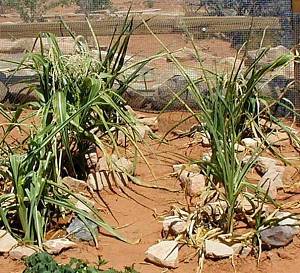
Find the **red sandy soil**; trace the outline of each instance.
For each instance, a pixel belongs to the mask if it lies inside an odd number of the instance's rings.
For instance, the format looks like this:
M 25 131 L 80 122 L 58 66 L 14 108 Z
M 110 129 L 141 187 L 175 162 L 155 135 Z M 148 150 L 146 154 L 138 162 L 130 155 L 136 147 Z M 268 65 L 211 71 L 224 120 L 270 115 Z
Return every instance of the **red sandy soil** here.
M 200 158 L 204 150 L 198 146 L 187 148 L 188 138 L 173 141 L 168 145 L 160 145 L 149 142 L 149 147 L 144 147 L 145 152 L 157 179 L 155 181 L 146 164 L 140 162 L 136 174 L 149 184 L 154 184 L 180 190 L 176 193 L 132 185 L 122 192 L 116 189 L 116 193 L 110 191 L 101 192 L 101 196 L 109 206 L 118 222 L 115 221 L 101 201 L 97 200 L 105 219 L 114 226 L 121 227 L 119 231 L 127 238 L 131 240 L 142 240 L 137 244 L 130 245 L 109 237 L 101 235 L 99 239 L 99 249 L 84 243 L 79 243 L 77 248 L 66 251 L 56 257 L 59 262 L 67 262 L 71 256 L 86 260 L 91 263 L 95 263 L 100 255 L 111 263 L 108 264 L 119 269 L 126 265 L 135 264 L 136 269 L 142 273 L 156 273 L 168 271 L 144 262 L 144 252 L 161 237 L 161 224 L 158 220 L 159 215 L 167 214 L 172 205 L 183 206 L 178 203 L 185 204 L 184 194 L 180 189 L 178 181 L 174 178 L 169 176 L 173 164 L 186 162 L 180 156 L 190 156 L 194 158 Z M 297 236 L 293 243 L 286 247 L 263 253 L 260 265 L 257 268 L 257 260 L 253 257 L 234 260 L 236 272 L 245 273 L 255 272 L 274 273 L 293 273 L 300 272 L 300 256 L 298 255 L 300 246 L 300 240 Z M 157 53 L 162 47 L 150 36 L 133 36 L 128 53 L 135 55 L 146 56 Z M 202 40 L 197 42 L 198 47 L 203 48 L 205 52 L 220 57 L 234 56 L 235 51 L 230 47 L 230 43 L 219 40 Z M 206 261 L 204 273 L 227 272 L 234 272 L 232 261 L 227 259 L 219 261 Z M 158 133 L 162 135 L 186 114 L 176 112 L 163 114 L 159 122 L 160 129 Z M 5 256 L 0 256 L 0 273 L 20 273 L 25 268 L 21 262 L 13 261 Z M 189 45 L 181 35 L 163 35 L 162 39 L 170 49 L 175 50 Z M 178 268 L 169 272 L 180 273 L 189 273 L 196 272 L 197 260 L 194 256 L 188 263 L 182 262 Z M 181 10 L 180 5 L 170 7 L 166 1 L 161 2 L 153 7 L 168 11 Z M 181 261 L 193 256 L 195 250 L 185 247 L 180 251 Z M 125 10 L 130 1 L 117 0 L 113 3 L 121 9 Z M 134 1 L 134 9 L 145 8 L 143 1 Z M 288 167 L 288 180 L 292 180 L 291 176 L 296 172 L 296 168 Z M 293 152 L 287 146 L 284 151 L 290 156 L 299 156 Z M 281 195 L 289 200 L 299 200 L 298 195 L 291 196 Z M 13 21 L 9 18 L 0 17 L 0 22 Z M 73 12 L 72 8 L 61 10 L 54 10 L 60 12 Z M 106 44 L 107 38 L 103 38 L 102 43 Z M 188 129 L 193 122 L 184 126 Z M 163 67 L 165 63 L 157 64 Z
M 143 163 L 138 164 L 137 175 L 144 181 L 149 184 L 163 186 L 179 191 L 175 193 L 132 185 L 122 191 L 116 188 L 114 193 L 110 190 L 99 193 L 119 222 L 115 221 L 100 199 L 96 198 L 98 207 L 102 210 L 103 217 L 114 226 L 120 227 L 119 232 L 132 241 L 140 239 L 139 243 L 130 245 L 101 234 L 99 238 L 99 249 L 86 243 L 78 243 L 78 247 L 64 252 L 56 257 L 57 261 L 66 263 L 71 257 L 83 259 L 92 264 L 97 262 L 99 255 L 109 261 L 109 266 L 121 269 L 126 265 L 134 264 L 136 269 L 142 273 L 158 273 L 163 272 L 186 273 L 196 272 L 197 266 L 197 260 L 194 256 L 195 250 L 183 247 L 180 252 L 180 265 L 178 269 L 168 271 L 145 262 L 144 255 L 147 248 L 161 239 L 161 230 L 162 226 L 158 219 L 159 215 L 164 215 L 168 213 L 172 205 L 183 207 L 185 203 L 184 195 L 180 188 L 177 180 L 169 175 L 172 171 L 172 164 L 187 162 L 182 157 L 200 158 L 205 150 L 198 145 L 188 148 L 189 138 L 173 140 L 168 144 L 159 145 L 148 140 L 148 145 L 142 146 L 146 156 L 156 177 L 155 181 L 148 167 Z M 268 273 L 292 273 L 299 272 L 300 262 L 299 250 L 300 246 L 300 239 L 296 237 L 293 243 L 286 247 L 263 253 L 259 266 L 257 266 L 257 260 L 253 257 L 241 259 L 237 257 L 234 261 L 236 272 L 243 273 L 261 272 Z M 162 135 L 187 114 L 185 113 L 174 112 L 163 114 L 160 118 L 158 135 Z M 226 259 L 218 261 L 206 260 L 204 273 L 226 272 L 235 272 L 231 260 Z M 25 268 L 21 262 L 13 261 L 8 256 L 0 256 L 0 273 L 20 273 Z M 298 171 L 293 167 L 287 167 L 286 179 L 290 183 L 296 179 L 294 175 Z M 282 153 L 291 157 L 299 156 L 287 144 Z M 282 197 L 296 201 L 300 196 L 283 194 Z M 182 127 L 183 130 L 189 128 L 195 122 L 191 121 Z

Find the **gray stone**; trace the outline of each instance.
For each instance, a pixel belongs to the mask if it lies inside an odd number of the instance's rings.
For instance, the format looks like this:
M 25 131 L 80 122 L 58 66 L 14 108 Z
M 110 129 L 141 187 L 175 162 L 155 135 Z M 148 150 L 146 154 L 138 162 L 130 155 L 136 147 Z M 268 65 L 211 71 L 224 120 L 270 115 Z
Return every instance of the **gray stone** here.
M 0 253 L 5 253 L 9 252 L 12 248 L 18 245 L 18 244 L 17 240 L 13 238 L 11 234 L 4 230 L 0 230 Z
M 269 228 L 268 228 L 260 232 L 261 239 L 263 243 L 270 247 L 282 247 L 287 245 L 292 242 L 293 238 L 296 234 L 297 233 L 293 227 L 287 226 L 277 226 Z
M 67 229 L 67 233 L 78 240 L 87 241 L 93 241 L 94 239 L 90 231 L 86 226 L 78 217 L 74 218 L 70 224 Z M 89 220 L 87 218 L 86 220 L 88 225 L 90 229 L 94 231 L 97 235 L 98 234 L 97 225 Z
M 179 263 L 178 258 L 178 242 L 174 241 L 163 241 L 159 243 L 152 246 L 147 250 L 145 254 L 146 256 L 146 260 L 147 260 L 157 265 L 168 268 L 177 268 Z
M 33 248 L 34 247 L 23 246 L 19 246 L 13 249 L 9 252 L 10 257 L 15 260 L 20 260 L 22 259 L 30 256 L 37 252 L 37 249 Z
M 205 240 L 205 253 L 206 257 L 211 258 L 215 258 L 219 259 L 222 258 L 226 258 L 231 257 L 234 253 L 234 252 L 233 248 L 226 245 L 217 241 L 209 240 Z
M 61 238 L 59 239 L 55 239 L 46 241 L 43 245 L 45 250 L 50 254 L 58 254 L 65 250 L 76 247 L 76 244 L 67 239 Z
M 125 93 L 124 91 L 123 97 L 127 104 L 133 108 L 134 109 L 152 109 L 153 100 L 152 96 L 150 97 L 146 94 L 148 93 L 138 90 L 136 90 L 132 88 L 128 88 L 126 91 Z M 151 91 L 154 93 L 155 90 Z
M 231 74 L 233 69 L 234 69 L 234 73 L 236 73 L 242 71 L 244 69 L 245 65 L 243 61 L 234 57 L 227 57 L 222 59 L 221 59 L 219 63 L 220 64 L 224 66 L 225 71 L 227 74 Z M 237 70 L 240 69 L 239 71 Z
M 175 75 L 159 86 L 153 97 L 152 109 L 157 110 L 162 110 L 168 103 L 172 101 L 172 104 L 168 106 L 167 110 L 173 110 L 186 109 L 182 102 L 177 99 L 173 99 L 176 93 L 185 104 L 192 108 L 197 110 L 198 106 L 191 91 L 187 90 L 188 84 L 187 80 L 183 76 L 179 75 Z M 196 84 L 198 90 L 200 94 L 204 95 L 208 93 L 208 88 L 205 82 L 201 82 Z
M 276 59 L 280 57 L 284 54 L 286 54 L 290 52 L 287 48 L 281 45 L 279 45 L 279 46 L 271 48 L 269 50 L 261 60 L 258 64 L 259 67 L 273 63 Z M 247 52 L 247 58 L 246 62 L 248 66 L 249 65 L 252 64 L 261 51 L 259 48 L 258 50 L 254 50 L 250 51 Z

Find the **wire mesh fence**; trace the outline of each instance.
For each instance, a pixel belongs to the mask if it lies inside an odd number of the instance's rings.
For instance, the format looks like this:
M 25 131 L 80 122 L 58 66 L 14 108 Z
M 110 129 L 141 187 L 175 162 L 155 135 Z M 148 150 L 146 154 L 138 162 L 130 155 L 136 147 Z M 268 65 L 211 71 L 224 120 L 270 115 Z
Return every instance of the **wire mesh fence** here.
M 249 51 L 244 65 L 245 69 L 256 54 L 256 50 L 262 46 L 272 47 L 269 54 L 263 61 L 267 63 L 281 54 L 290 51 L 294 45 L 294 38 L 292 32 L 292 8 L 290 0 L 149 0 L 124 1 L 120 0 L 80 0 L 44 1 L 40 0 L 28 1 L 0 0 L 0 59 L 16 60 L 21 58 L 25 51 L 31 49 L 35 36 L 42 31 L 53 32 L 58 36 L 63 51 L 68 54 L 74 52 L 74 45 L 61 23 L 62 19 L 77 35 L 90 36 L 91 33 L 85 20 L 87 15 L 92 24 L 101 46 L 105 50 L 116 27 L 120 25 L 130 6 L 136 25 L 141 24 L 141 17 L 148 20 L 149 26 L 158 37 L 174 54 L 182 63 L 192 76 L 200 76 L 193 47 L 192 41 L 197 48 L 203 61 L 204 67 L 216 70 L 229 72 L 232 68 L 237 51 L 248 41 L 247 50 Z M 134 88 L 150 92 L 155 91 L 158 86 L 178 73 L 175 66 L 165 57 L 149 64 L 148 73 L 136 82 Z M 145 26 L 140 26 L 132 38 L 128 51 L 128 58 L 142 59 L 162 51 L 162 47 L 155 37 L 151 35 Z M 294 79 L 294 65 L 290 64 L 271 84 L 273 89 L 281 89 Z M 0 61 L 0 69 L 3 73 L 14 66 Z M 293 93 L 291 98 L 294 102 L 298 93 Z

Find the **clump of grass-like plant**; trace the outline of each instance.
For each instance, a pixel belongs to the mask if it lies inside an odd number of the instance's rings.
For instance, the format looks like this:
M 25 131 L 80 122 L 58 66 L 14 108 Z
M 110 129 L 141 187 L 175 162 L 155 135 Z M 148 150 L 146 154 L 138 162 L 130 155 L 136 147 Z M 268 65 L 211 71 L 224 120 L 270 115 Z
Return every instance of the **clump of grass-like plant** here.
M 268 193 L 258 186 L 249 182 L 246 175 L 262 152 L 268 149 L 276 153 L 268 137 L 273 131 L 272 127 L 263 127 L 262 121 L 277 125 L 297 142 L 298 138 L 272 111 L 273 105 L 281 105 L 293 113 L 291 103 L 287 105 L 282 104 L 279 98 L 272 98 L 263 94 L 262 85 L 263 80 L 268 75 L 286 67 L 294 60 L 294 54 L 286 54 L 276 59 L 271 63 L 261 67 L 257 65 L 270 49 L 262 48 L 254 61 L 246 70 L 242 69 L 243 59 L 241 63 L 236 62 L 230 74 L 213 72 L 203 67 L 201 56 L 195 47 L 202 76 L 196 80 L 192 79 L 181 64 L 161 41 L 156 37 L 168 53 L 169 57 L 181 72 L 187 82 L 187 88 L 183 92 L 189 91 L 197 106 L 192 109 L 180 99 L 180 94 L 174 94 L 174 98 L 168 105 L 179 99 L 192 115 L 184 120 L 191 118 L 196 119 L 210 141 L 211 147 L 211 156 L 209 160 L 202 160 L 196 161 L 201 167 L 201 172 L 207 176 L 207 189 L 200 196 L 194 212 L 179 210 L 174 209 L 173 214 L 187 222 L 186 239 L 188 243 L 196 246 L 202 251 L 200 256 L 202 260 L 205 239 L 216 238 L 230 244 L 237 242 L 245 242 L 253 239 L 264 222 L 264 204 L 269 201 L 273 201 L 268 197 Z M 243 154 L 238 154 L 236 147 L 244 137 L 259 137 L 261 144 L 252 153 L 249 160 L 243 162 Z M 235 233 L 235 223 L 240 220 L 245 221 L 252 230 L 241 236 Z M 204 94 L 196 83 L 200 81 L 206 85 L 208 91 Z M 244 206 L 246 201 L 247 210 Z M 174 129 L 173 127 L 167 134 Z M 240 56 L 241 52 L 236 55 Z
M 35 97 L 35 101 L 25 102 L 16 105 L 16 110 L 11 113 L 1 112 L 7 121 L 8 126 L 3 125 L 4 136 L 1 142 L 1 149 L 3 157 L 3 182 L 11 186 L 0 198 L 0 222 L 6 229 L 20 239 L 33 244 L 37 244 L 41 247 L 46 234 L 54 219 L 71 212 L 75 212 L 84 223 L 87 218 L 120 239 L 126 240 L 99 216 L 98 212 L 72 192 L 62 182 L 62 176 L 69 175 L 76 177 L 85 178 L 88 170 L 85 161 L 85 155 L 91 147 L 96 147 L 109 162 L 110 154 L 114 151 L 118 153 L 116 141 L 118 130 L 123 131 L 136 148 L 136 138 L 138 134 L 135 128 L 136 120 L 126 108 L 122 95 L 132 81 L 136 79 L 148 60 L 126 65 L 126 54 L 131 35 L 134 30 L 132 21 L 127 16 L 119 35 L 114 35 L 106 54 L 102 52 L 94 34 L 97 51 L 92 53 L 82 37 L 80 39 L 70 32 L 75 41 L 76 51 L 71 55 L 64 55 L 60 48 L 56 37 L 49 33 L 41 33 L 36 40 L 33 50 L 27 53 L 24 58 L 19 64 L 17 70 L 28 69 L 34 72 L 35 76 L 27 84 L 29 89 Z M 13 147 L 9 141 L 10 133 L 18 129 L 25 136 L 23 140 L 16 140 L 20 145 Z M 91 214 L 75 207 L 74 199 L 83 203 L 90 209 Z M 40 44 L 40 51 L 35 51 L 36 44 Z M 36 124 L 29 124 L 32 118 L 36 120 Z M 125 129 L 132 128 L 129 135 Z M 48 44 L 46 48 L 45 40 Z

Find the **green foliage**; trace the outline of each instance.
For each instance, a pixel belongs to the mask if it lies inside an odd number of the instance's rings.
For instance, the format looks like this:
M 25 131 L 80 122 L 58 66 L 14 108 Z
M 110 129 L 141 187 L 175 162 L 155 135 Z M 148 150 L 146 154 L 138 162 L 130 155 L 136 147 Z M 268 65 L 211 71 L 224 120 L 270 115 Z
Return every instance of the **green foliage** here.
M 136 120 L 126 109 L 124 101 L 121 96 L 131 82 L 139 75 L 139 71 L 145 66 L 147 60 L 129 66 L 130 72 L 124 67 L 127 48 L 133 28 L 132 20 L 126 20 L 120 35 L 113 38 L 106 55 L 99 49 L 97 53 L 92 53 L 83 39 L 73 36 L 77 47 L 77 53 L 70 56 L 63 55 L 59 47 L 56 37 L 48 33 L 40 34 L 36 41 L 41 47 L 41 52 L 29 52 L 19 65 L 19 69 L 25 68 L 34 71 L 37 80 L 28 82 L 28 85 L 36 97 L 37 101 L 18 105 L 16 111 L 10 115 L 2 111 L 10 126 L 3 128 L 5 132 L 4 137 L 1 143 L 2 159 L 6 161 L 7 171 L 3 173 L 7 183 L 12 183 L 12 191 L 0 197 L 1 208 L 0 213 L 1 221 L 7 229 L 21 239 L 32 243 L 36 243 L 41 247 L 48 227 L 53 219 L 69 212 L 76 212 L 82 220 L 88 219 L 120 239 L 126 240 L 121 236 L 101 218 L 95 209 L 90 208 L 93 213 L 89 214 L 75 207 L 75 203 L 79 198 L 64 185 L 61 180 L 64 175 L 85 177 L 87 172 L 85 155 L 91 146 L 96 146 L 109 159 L 109 153 L 114 150 L 118 154 L 116 140 L 119 130 L 130 127 L 132 132 L 128 137 L 135 147 L 135 136 L 139 136 L 135 128 Z M 18 129 L 27 136 L 22 144 L 24 150 L 17 152 L 18 147 L 13 147 L 7 140 L 13 129 Z M 39 121 L 39 126 L 30 126 L 29 131 L 26 123 L 28 119 L 34 117 Z M 50 47 L 46 50 L 44 39 L 46 39 Z M 28 107 L 34 108 L 28 116 L 27 112 Z M 114 167 L 112 162 L 108 162 L 109 166 Z M 89 207 L 85 201 L 79 200 Z
M 291 130 L 286 126 L 272 113 L 271 108 L 276 104 L 281 104 L 278 99 L 267 97 L 262 94 L 262 81 L 270 72 L 274 73 L 290 64 L 294 59 L 293 54 L 286 54 L 275 60 L 270 64 L 261 67 L 257 65 L 268 52 L 268 48 L 261 49 L 256 58 L 246 71 L 242 71 L 242 65 L 235 62 L 231 74 L 218 74 L 203 67 L 200 53 L 194 47 L 203 76 L 198 79 L 206 84 L 209 93 L 204 95 L 195 82 L 189 75 L 185 69 L 153 32 L 152 33 L 168 53 L 171 59 L 188 82 L 188 90 L 197 104 L 197 111 L 186 106 L 191 114 L 190 118 L 196 118 L 210 140 L 212 151 L 211 161 L 199 161 L 209 180 L 219 199 L 226 201 L 227 205 L 218 226 L 226 233 L 233 234 L 235 218 L 238 208 L 238 201 L 241 196 L 251 200 L 259 200 L 265 203 L 267 193 L 258 187 L 248 182 L 246 175 L 265 146 L 273 151 L 267 135 L 273 131 L 262 128 L 261 121 L 268 121 L 277 125 L 288 134 Z M 242 139 L 248 136 L 256 136 L 260 138 L 262 143 L 247 162 L 243 163 L 237 154 L 235 145 L 240 143 Z M 169 105 L 175 100 L 180 99 L 180 93 L 176 95 Z M 238 51 L 237 56 L 242 53 Z
M 214 75 L 213 80 L 206 77 L 204 79 L 209 89 L 209 94 L 206 96 L 201 95 L 195 84 L 191 81 L 190 90 L 197 102 L 201 113 L 192 114 L 201 122 L 205 124 L 204 128 L 208 137 L 211 141 L 212 154 L 210 162 L 201 162 L 213 186 L 217 188 L 220 184 L 224 188 L 225 192 L 220 194 L 221 200 L 225 200 L 228 206 L 227 208 L 223 227 L 226 232 L 232 234 L 233 230 L 235 216 L 237 211 L 238 201 L 241 195 L 247 198 L 252 195 L 248 194 L 249 190 L 257 193 L 256 198 L 262 198 L 265 202 L 265 194 L 259 188 L 247 182 L 246 175 L 257 158 L 262 151 L 263 146 L 269 147 L 270 144 L 267 139 L 267 131 L 263 130 L 260 125 L 260 120 L 274 120 L 273 115 L 270 109 L 274 99 L 266 97 L 261 94 L 260 83 L 263 78 L 268 72 L 280 69 L 290 63 L 294 57 L 290 54 L 284 55 L 276 60 L 271 64 L 257 70 L 256 65 L 269 50 L 265 48 L 257 57 L 257 58 L 249 69 L 243 73 L 239 68 L 235 74 L 233 71 L 231 75 Z M 262 140 L 262 145 L 253 154 L 249 161 L 243 164 L 237 155 L 235 145 L 240 143 L 243 138 L 256 135 Z
M 68 264 L 64 265 L 59 265 L 49 254 L 45 253 L 34 254 L 26 259 L 26 268 L 23 273 L 63 273 L 139 273 L 132 267 L 126 267 L 124 271 L 118 271 L 114 269 L 102 270 L 100 268 L 101 264 L 104 264 L 102 259 L 100 262 L 102 263 L 97 267 L 98 268 L 90 266 L 86 263 L 80 260 L 72 258 Z

